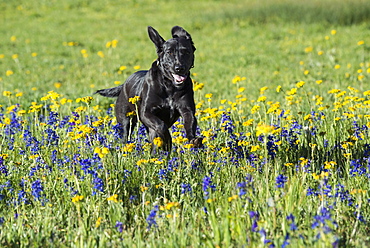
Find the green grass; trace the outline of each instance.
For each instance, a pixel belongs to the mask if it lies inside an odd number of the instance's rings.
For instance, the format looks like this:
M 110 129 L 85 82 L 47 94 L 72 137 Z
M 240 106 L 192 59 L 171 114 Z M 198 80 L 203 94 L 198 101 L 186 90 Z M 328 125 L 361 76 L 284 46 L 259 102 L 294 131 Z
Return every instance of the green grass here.
M 370 75 L 369 42 L 369 27 L 370 5 L 367 1 L 271 1 L 69 1 L 26 1 L 9 1 L 0 3 L 0 94 L 0 243 L 2 247 L 237 247 L 327 247 L 331 246 L 358 247 L 369 246 L 369 194 L 370 156 L 369 131 L 370 125 L 368 84 Z M 173 25 L 181 25 L 191 34 L 197 48 L 194 74 L 199 132 L 204 138 L 204 149 L 192 149 L 183 138 L 181 121 L 171 129 L 175 145 L 170 157 L 150 155 L 150 145 L 142 132 L 135 131 L 135 142 L 122 145 L 111 107 L 112 99 L 91 95 L 95 90 L 114 86 L 125 79 L 139 67 L 146 70 L 156 57 L 154 45 L 149 40 L 146 29 L 148 25 L 155 27 L 166 40 Z M 108 46 L 113 41 L 118 41 L 116 46 Z

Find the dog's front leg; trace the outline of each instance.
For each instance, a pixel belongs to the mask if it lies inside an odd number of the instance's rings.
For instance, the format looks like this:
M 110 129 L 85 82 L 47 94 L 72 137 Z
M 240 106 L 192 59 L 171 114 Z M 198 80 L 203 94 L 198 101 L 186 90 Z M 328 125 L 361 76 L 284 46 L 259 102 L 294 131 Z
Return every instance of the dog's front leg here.
M 144 111 L 141 116 L 141 121 L 147 128 L 149 132 L 149 138 L 153 145 L 152 153 L 155 153 L 156 149 L 156 148 L 160 147 L 165 151 L 170 151 L 172 146 L 172 139 L 170 133 L 166 124 L 160 119 L 155 115 L 147 111 L 147 112 Z M 157 138 L 160 138 L 160 141 L 158 143 L 153 141 Z M 163 142 L 162 144 L 160 143 Z
M 195 148 L 199 148 L 202 147 L 202 138 L 200 137 L 196 137 L 197 120 L 194 114 L 195 111 L 189 110 L 185 110 L 187 111 L 181 111 L 180 113 L 184 121 L 184 126 L 186 134 L 187 137 L 191 144 L 193 144 Z

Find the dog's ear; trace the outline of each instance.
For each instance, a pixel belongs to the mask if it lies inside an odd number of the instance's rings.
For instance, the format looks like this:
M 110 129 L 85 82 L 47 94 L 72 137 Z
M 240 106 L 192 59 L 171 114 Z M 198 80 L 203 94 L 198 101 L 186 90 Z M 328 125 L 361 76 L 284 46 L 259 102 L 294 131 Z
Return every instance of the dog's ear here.
M 190 34 L 185 30 L 182 27 L 178 26 L 174 26 L 172 29 L 171 34 L 172 32 L 172 37 L 175 38 L 184 38 L 190 40 L 191 44 L 193 48 L 193 51 L 197 50 L 196 49 L 193 42 Z
M 148 34 L 151 40 L 155 45 L 157 50 L 157 53 L 160 53 L 162 50 L 163 45 L 165 41 L 153 27 L 149 26 L 148 27 Z

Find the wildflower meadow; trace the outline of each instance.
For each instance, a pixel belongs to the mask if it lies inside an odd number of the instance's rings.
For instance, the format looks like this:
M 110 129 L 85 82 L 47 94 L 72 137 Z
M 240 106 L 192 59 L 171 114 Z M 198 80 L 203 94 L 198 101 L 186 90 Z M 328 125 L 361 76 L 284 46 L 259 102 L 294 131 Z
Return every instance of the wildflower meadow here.
M 10 1 L 0 3 L 0 143 L 0 247 L 363 247 L 370 246 L 370 111 L 370 3 L 361 0 L 347 1 L 315 1 L 268 0 L 259 2 L 248 0 L 236 1 L 168 1 L 156 0 L 118 1 Z M 166 40 L 173 25 L 181 25 L 191 33 L 197 50 L 192 75 L 199 127 L 196 133 L 203 138 L 203 148 L 193 148 L 186 138 L 181 118 L 170 128 L 174 146 L 170 154 L 161 152 L 151 156 L 151 147 L 144 127 L 138 123 L 129 142 L 122 143 L 121 129 L 114 116 L 114 100 L 93 94 L 96 90 L 122 84 L 129 75 L 138 70 L 147 69 L 156 57 L 155 48 L 148 38 L 146 29 L 148 25 L 156 27 Z

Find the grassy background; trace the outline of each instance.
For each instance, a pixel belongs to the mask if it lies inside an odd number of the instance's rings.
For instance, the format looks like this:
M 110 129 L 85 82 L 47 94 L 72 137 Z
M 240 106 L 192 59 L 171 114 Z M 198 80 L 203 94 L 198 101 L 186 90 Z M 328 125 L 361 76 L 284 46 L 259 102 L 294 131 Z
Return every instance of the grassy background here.
M 289 0 L 241 1 L 81 1 L 56 1 L 0 2 L 0 106 L 0 244 L 7 247 L 30 246 L 100 247 L 104 246 L 237 247 L 243 246 L 264 247 L 278 247 L 290 244 L 294 247 L 369 246 L 369 162 L 369 121 L 368 108 L 370 9 L 369 1 L 293 1 Z M 193 79 L 205 86 L 196 93 L 196 102 L 203 105 L 198 109 L 199 125 L 206 139 L 204 150 L 193 151 L 179 140 L 180 124 L 173 128 L 175 148 L 169 161 L 161 157 L 151 161 L 147 142 L 140 140 L 134 148 L 122 145 L 115 135 L 113 113 L 106 113 L 113 100 L 97 96 L 91 101 L 83 97 L 92 95 L 95 90 L 114 86 L 117 81 L 123 82 L 138 66 L 146 70 L 156 57 L 155 50 L 147 35 L 147 25 L 155 27 L 166 40 L 173 25 L 181 25 L 191 34 L 197 48 Z M 33 101 L 41 105 L 42 111 L 28 112 Z M 53 121 L 49 108 L 53 108 L 59 116 Z M 183 193 L 183 184 L 190 186 L 193 191 Z M 157 227 L 148 228 L 151 218 L 156 221 Z M 238 75 L 246 78 L 234 84 L 233 79 Z M 114 40 L 118 41 L 116 48 L 106 45 Z M 279 188 L 277 182 L 285 177 L 286 181 Z M 277 110 L 269 112 L 278 101 Z M 109 150 L 105 155 L 98 148 Z M 63 98 L 70 101 L 62 106 Z M 47 93 L 52 90 L 60 94 Z
M 301 79 L 299 63 L 306 47 L 319 43 L 314 49 L 331 50 L 324 57 L 332 63 L 357 63 L 352 55 L 341 50 L 333 51 L 335 42 L 339 41 L 344 48 L 355 44 L 368 33 L 367 17 L 370 7 L 366 1 L 344 1 L 338 6 L 335 1 L 311 1 L 307 3 L 294 1 L 200 1 L 196 3 L 181 1 L 174 3 L 159 1 L 44 1 L 24 3 L 10 2 L 1 4 L 3 23 L 1 30 L 1 48 L 6 58 L 0 60 L 3 75 L 7 69 L 15 71 L 16 82 L 10 82 L 3 76 L 2 90 L 11 90 L 37 86 L 39 90 L 31 94 L 30 89 L 25 93 L 35 100 L 46 91 L 53 89 L 55 82 L 61 82 L 63 92 L 69 96 L 74 97 L 91 94 L 90 84 L 94 84 L 97 89 L 111 86 L 114 81 L 124 81 L 125 76 L 118 75 L 114 72 L 122 65 L 129 67 L 131 73 L 135 64 L 147 69 L 155 58 L 153 46 L 147 36 L 146 26 L 150 25 L 156 28 L 168 40 L 172 25 L 182 25 L 191 33 L 198 49 L 195 70 L 199 76 L 198 80 L 206 84 L 207 90 L 213 93 L 229 93 L 227 83 L 235 75 L 246 76 L 251 86 L 249 90 L 258 93 L 254 88 L 270 85 L 272 81 L 278 84 L 290 84 Z M 338 29 L 338 33 L 334 40 L 322 42 L 331 29 Z M 116 49 L 106 49 L 106 43 L 116 38 L 119 42 Z M 83 60 L 80 51 L 86 49 L 89 57 Z M 76 42 L 77 46 L 63 46 L 64 42 Z M 104 60 L 97 56 L 97 51 L 103 51 L 105 55 Z M 354 53 L 359 54 L 364 53 L 363 49 L 355 49 Z M 16 61 L 11 58 L 14 53 L 20 55 Z M 281 71 L 280 76 L 274 77 L 274 71 Z M 14 43 L 10 40 L 13 35 L 18 39 Z M 37 57 L 30 57 L 33 52 L 37 53 Z M 339 54 L 342 61 L 336 61 Z M 283 72 L 289 71 L 288 76 Z

